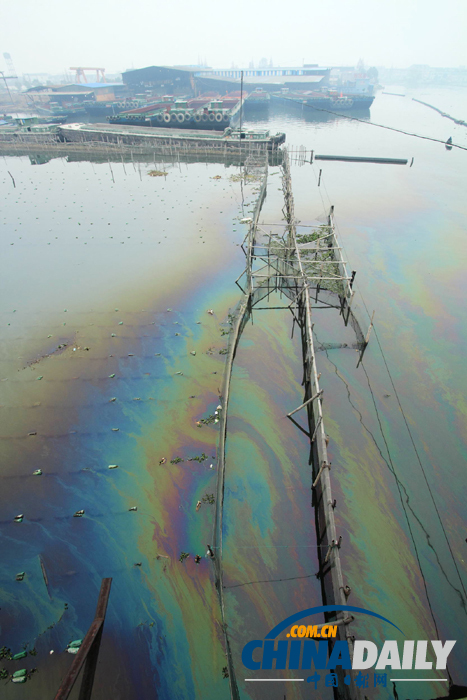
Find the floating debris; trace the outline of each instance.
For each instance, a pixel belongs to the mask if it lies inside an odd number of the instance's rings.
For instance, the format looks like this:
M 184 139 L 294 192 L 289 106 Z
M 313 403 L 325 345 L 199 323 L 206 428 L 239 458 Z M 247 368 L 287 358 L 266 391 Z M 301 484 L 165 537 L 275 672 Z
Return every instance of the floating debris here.
M 180 553 L 179 560 L 179 561 L 183 563 L 183 561 L 189 557 L 189 553 L 183 551 Z
M 198 564 L 199 564 L 201 560 L 201 556 L 200 555 L 196 555 L 194 558 L 195 563 Z
M 155 170 L 151 170 L 147 172 L 149 176 L 154 177 L 167 176 L 168 174 L 168 172 L 164 171 Z
M 115 377 L 115 373 L 114 373 L 110 375 L 109 374 L 109 378 L 114 378 Z
M 37 435 L 37 431 L 32 431 L 28 433 L 28 436 L 33 436 Z
M 43 375 L 39 376 L 38 376 L 36 380 L 42 380 L 43 379 Z
M 174 374 L 177 375 L 183 375 L 183 372 L 179 371 L 178 371 Z
M 23 521 L 24 515 L 25 514 L 18 514 L 18 515 L 14 517 L 14 522 L 21 523 Z
M 85 514 L 85 510 L 79 510 L 74 513 L 73 517 L 81 517 Z
M 13 683 L 25 683 L 27 679 L 27 670 L 25 669 L 21 669 L 15 672 L 14 672 L 11 679 Z
M 33 475 L 38 476 L 38 475 L 42 475 L 42 470 L 40 469 L 36 469 L 38 470 L 33 471 Z
M 204 461 L 209 457 L 203 452 L 201 455 L 193 457 L 188 459 L 188 461 L 198 461 L 196 462 L 201 463 Z
M 23 581 L 25 574 L 25 572 L 20 572 L 16 574 L 15 580 L 18 581 Z
M 214 494 L 210 494 L 206 493 L 201 499 L 203 503 L 207 503 L 211 505 L 213 505 L 215 502 Z
M 200 511 L 199 510 L 202 504 L 200 500 L 198 500 L 196 506 L 196 511 Z
M 112 465 L 108 465 L 108 469 L 114 469 L 118 468 L 118 465 L 116 464 L 110 464 Z
M 190 351 L 190 354 L 194 356 L 196 356 L 196 351 Z
M 73 641 L 68 644 L 68 648 L 78 648 L 82 645 L 83 641 L 83 639 L 80 639 Z
M 116 397 L 113 397 L 109 399 L 109 402 L 114 402 L 116 401 Z
M 83 639 L 79 639 L 71 642 L 68 645 L 66 651 L 71 654 L 77 654 L 83 641 Z
M 163 458 L 159 461 L 159 465 L 161 465 L 165 463 L 167 462 L 165 461 L 167 461 L 165 457 Z
M 111 430 L 115 432 L 119 431 L 119 428 L 112 428 Z
M 214 315 L 214 311 L 211 309 L 206 311 L 208 312 L 207 313 L 211 315 Z
M 133 506 L 129 508 L 129 511 L 136 512 L 137 510 L 137 506 Z

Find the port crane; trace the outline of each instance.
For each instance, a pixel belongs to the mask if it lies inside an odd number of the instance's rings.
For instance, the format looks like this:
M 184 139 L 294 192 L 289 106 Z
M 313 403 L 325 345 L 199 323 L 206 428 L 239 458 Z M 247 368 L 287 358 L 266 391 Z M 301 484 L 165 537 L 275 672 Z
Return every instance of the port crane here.
M 71 70 L 75 71 L 75 78 L 77 83 L 81 83 L 81 77 L 84 83 L 88 83 L 87 82 L 85 71 L 96 71 L 96 82 L 106 82 L 105 75 L 105 68 L 95 67 L 70 67 L 70 71 Z
M 11 57 L 10 53 L 3 53 L 4 60 L 8 68 L 9 75 L 5 75 L 5 71 L 0 71 L 0 76 L 4 83 L 10 99 L 12 98 L 7 82 L 7 80 L 17 79 L 16 73 Z

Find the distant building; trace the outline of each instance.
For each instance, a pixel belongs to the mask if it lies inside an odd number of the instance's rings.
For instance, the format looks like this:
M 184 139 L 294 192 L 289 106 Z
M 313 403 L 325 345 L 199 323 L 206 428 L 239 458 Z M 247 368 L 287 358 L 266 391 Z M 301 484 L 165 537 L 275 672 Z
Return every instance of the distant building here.
M 99 102 L 110 102 L 125 96 L 129 93 L 126 85 L 122 83 L 95 83 L 48 85 L 35 86 L 27 90 L 26 94 L 40 101 L 47 100 L 51 100 L 60 104 L 63 102 L 81 102 L 85 100 L 94 99 Z
M 242 70 L 238 69 L 214 70 L 202 70 L 195 73 L 195 80 L 197 87 L 200 91 L 209 90 L 216 90 L 220 92 L 237 90 L 241 82 L 241 76 L 243 71 L 243 82 L 246 90 L 252 90 L 259 88 L 272 92 L 285 88 L 297 90 L 315 90 L 329 85 L 331 68 L 323 67 L 313 64 L 306 64 L 301 67 L 280 67 L 268 66 Z
M 160 94 L 171 94 L 178 95 L 195 93 L 194 74 L 200 70 L 200 66 L 151 66 L 149 67 L 125 71 L 122 75 L 123 81 L 132 92 L 140 92 L 147 89 Z
M 408 68 L 379 68 L 379 80 L 383 83 L 395 85 L 404 85 L 413 87 L 433 85 L 434 86 L 467 86 L 467 68 L 463 66 L 455 68 L 432 67 L 428 65 L 421 64 L 419 65 L 413 65 Z

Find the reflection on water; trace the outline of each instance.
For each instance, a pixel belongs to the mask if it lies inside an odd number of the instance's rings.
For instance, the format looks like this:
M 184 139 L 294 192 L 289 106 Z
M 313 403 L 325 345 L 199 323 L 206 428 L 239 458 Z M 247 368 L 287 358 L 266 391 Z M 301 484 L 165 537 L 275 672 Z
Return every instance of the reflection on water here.
M 1 422 L 2 479 L 0 531 L 3 549 L 0 571 L 2 641 L 16 653 L 25 643 L 39 652 L 22 663 L 40 670 L 22 689 L 23 698 L 51 698 L 71 660 L 63 650 L 69 641 L 83 636 L 92 618 L 101 577 L 114 577 L 94 696 L 101 698 L 176 698 L 228 698 L 229 694 L 217 598 L 205 548 L 212 534 L 213 508 L 206 500 L 196 512 L 196 502 L 216 491 L 216 424 L 199 428 L 196 421 L 215 412 L 222 378 L 225 319 L 239 297 L 234 281 L 245 265 L 240 246 L 246 228 L 237 221 L 254 207 L 255 184 L 244 190 L 228 177 L 238 170 L 218 164 L 168 164 L 110 160 L 103 155 L 82 163 L 77 155 L 32 167 L 29 158 L 5 158 L 2 167 L 2 256 L 5 262 L 1 285 Z M 340 235 L 359 288 L 354 309 L 366 328 L 369 322 L 360 292 L 372 312 L 384 359 L 374 335 L 358 371 L 351 335 L 335 311 L 315 311 L 315 328 L 326 421 L 346 584 L 352 587 L 350 603 L 371 609 L 398 623 L 408 639 L 458 639 L 449 669 L 456 683 L 466 683 L 461 642 L 465 637 L 464 544 L 466 437 L 462 348 L 465 343 L 465 264 L 461 257 L 466 206 L 460 177 L 465 168 L 463 153 L 341 117 L 313 119 L 271 108 L 268 115 L 246 116 L 246 124 L 287 132 L 287 143 L 326 153 L 415 158 L 413 168 L 325 162 L 319 189 L 317 166 L 292 167 L 297 216 L 304 222 L 321 217 L 333 203 Z M 227 618 L 242 698 L 308 698 L 307 687 L 271 688 L 246 682 L 239 654 L 245 641 L 261 636 L 288 614 L 319 601 L 307 441 L 283 416 L 301 401 L 300 347 L 290 338 L 291 320 L 283 311 L 263 311 L 245 328 L 234 368 L 227 448 L 224 552 Z M 462 143 L 465 133 L 409 99 L 378 95 L 370 113 L 372 121 Z M 278 169 L 272 166 L 262 222 L 280 222 L 282 202 Z M 398 683 L 399 697 L 428 698 L 446 694 L 445 684 L 410 684 L 410 690 Z M 388 630 L 365 619 L 354 625 L 356 636 L 380 642 Z M 417 455 L 433 493 L 454 558 L 433 506 Z M 3 688 L 6 699 L 17 695 L 11 683 Z M 148 177 L 154 167 L 168 173 L 166 177 Z M 404 410 L 401 414 L 385 361 Z M 182 551 L 191 555 L 183 564 L 177 561 Z M 404 417 L 414 438 L 416 453 Z

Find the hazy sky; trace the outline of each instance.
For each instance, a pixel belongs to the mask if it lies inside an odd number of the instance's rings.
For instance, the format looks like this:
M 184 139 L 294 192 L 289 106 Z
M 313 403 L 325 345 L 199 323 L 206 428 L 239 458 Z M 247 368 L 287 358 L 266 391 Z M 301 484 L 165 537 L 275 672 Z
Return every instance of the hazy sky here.
M 58 0 L 0 0 L 0 70 L 5 70 L 2 52 L 10 52 L 18 73 L 63 72 L 71 66 L 101 66 L 112 72 L 158 64 L 187 64 L 205 60 L 212 67 L 247 66 L 252 59 L 256 64 L 262 57 L 272 58 L 276 65 L 302 65 L 302 61 L 324 65 L 354 65 L 361 57 L 367 65 L 405 67 L 415 63 L 424 63 L 436 66 L 467 65 L 467 0 L 284 0 L 240 0 L 230 3 L 220 0 L 154 0 L 147 2 L 123 0 L 80 0 L 73 2 Z

